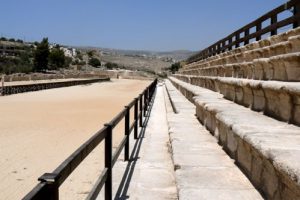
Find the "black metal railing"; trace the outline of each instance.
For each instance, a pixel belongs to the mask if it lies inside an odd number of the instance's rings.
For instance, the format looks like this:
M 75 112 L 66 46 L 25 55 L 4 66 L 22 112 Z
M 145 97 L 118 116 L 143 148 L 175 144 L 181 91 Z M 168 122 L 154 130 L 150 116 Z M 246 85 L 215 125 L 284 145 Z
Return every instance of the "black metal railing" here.
M 149 110 L 150 108 L 149 104 L 154 96 L 156 88 L 157 80 L 156 78 L 138 97 L 133 100 L 115 117 L 87 141 L 83 144 L 61 164 L 51 173 L 46 173 L 37 179 L 40 181 L 35 188 L 33 188 L 22 200 L 59 200 L 59 188 L 62 184 L 75 169 L 89 154 L 97 146 L 104 140 L 104 145 L 105 167 L 88 196 L 87 200 L 95 200 L 104 185 L 105 185 L 105 200 L 112 200 L 112 169 L 124 147 L 124 160 L 128 162 L 129 156 L 129 137 L 131 132 L 134 131 L 134 139 L 138 139 L 138 124 L 141 128 L 143 125 L 143 118 Z M 112 144 L 113 130 L 124 117 L 125 119 L 125 134 L 120 144 L 113 154 L 112 149 Z M 130 125 L 130 110 L 134 107 L 134 120 Z
M 271 36 L 278 34 L 278 29 L 289 25 L 293 25 L 293 29 L 300 26 L 300 0 L 291 0 L 286 3 L 276 8 L 257 19 L 236 31 L 196 54 L 187 59 L 187 63 L 190 63 L 202 60 L 214 55 L 240 47 L 243 42 L 243 45 L 247 45 L 251 39 L 255 39 L 257 41 L 261 40 L 262 36 L 265 34 L 270 33 Z M 283 19 L 278 22 L 278 15 L 287 10 L 292 10 L 292 16 Z M 267 27 L 262 28 L 263 23 L 270 20 L 270 25 L 266 26 Z M 256 29 L 253 33 L 249 33 L 252 28 Z

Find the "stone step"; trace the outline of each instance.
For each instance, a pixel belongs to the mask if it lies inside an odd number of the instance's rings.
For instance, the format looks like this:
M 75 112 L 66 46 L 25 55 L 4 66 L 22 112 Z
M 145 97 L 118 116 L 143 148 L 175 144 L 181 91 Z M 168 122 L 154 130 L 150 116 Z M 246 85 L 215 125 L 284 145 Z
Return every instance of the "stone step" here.
M 216 55 L 203 60 L 186 65 L 180 72 L 191 69 L 195 69 L 200 68 L 212 66 L 224 64 L 229 64 L 245 62 L 252 61 L 253 59 L 262 58 L 262 57 L 266 58 L 277 55 L 295 52 L 299 52 L 300 34 L 300 28 L 296 28 L 284 33 L 270 37 L 270 38 L 252 43 L 235 49 L 227 52 Z
M 224 99 L 219 93 L 184 82 L 172 77 L 169 77 L 173 84 L 190 100 L 195 103 L 197 116 L 204 125 L 217 139 L 222 146 L 243 170 L 255 187 L 259 189 L 266 199 L 284 199 L 293 200 L 300 199 L 300 128 L 268 117 L 260 113 L 252 111 L 231 101 Z
M 225 98 L 236 103 L 244 106 L 250 108 L 255 111 L 262 112 L 266 115 L 276 119 L 300 126 L 300 83 L 298 82 L 265 81 L 244 79 L 231 78 L 225 77 L 191 76 L 176 75 L 177 78 L 193 85 L 199 86 L 223 94 Z
M 277 56 L 273 56 L 269 58 L 263 58 L 255 59 L 250 62 L 244 62 L 240 63 L 219 65 L 184 71 L 183 70 L 182 74 L 189 75 L 212 76 L 229 77 L 244 78 L 260 80 L 268 80 L 291 81 L 300 81 L 300 51 L 295 53 L 282 54 Z
M 166 79 L 166 86 L 169 97 L 173 105 L 177 111 L 175 114 L 172 109 L 167 109 L 167 118 L 172 149 L 173 160 L 175 168 L 175 173 L 179 199 L 193 199 L 197 200 L 206 199 L 212 199 L 217 200 L 229 199 L 233 200 L 246 199 L 252 200 L 257 199 L 263 199 L 259 193 L 247 178 L 234 163 L 234 162 L 222 149 L 222 147 L 217 144 L 217 140 L 201 125 L 195 116 L 195 106 L 191 103 Z M 168 104 L 168 97 L 166 97 L 166 108 L 171 107 Z
M 261 48 L 257 48 L 250 50 L 243 51 L 239 53 L 232 54 L 222 58 L 218 59 L 216 59 L 208 63 L 210 67 L 211 66 L 223 64 L 229 64 L 247 62 L 253 61 L 254 59 L 263 58 L 268 58 L 270 57 L 279 55 L 284 54 L 296 52 L 299 50 L 299 47 L 296 45 L 299 44 L 300 38 L 300 36 L 296 36 L 298 37 L 293 37 L 293 40 L 291 37 L 291 40 L 285 41 L 268 46 L 263 47 Z M 202 67 L 200 64 L 198 67 Z

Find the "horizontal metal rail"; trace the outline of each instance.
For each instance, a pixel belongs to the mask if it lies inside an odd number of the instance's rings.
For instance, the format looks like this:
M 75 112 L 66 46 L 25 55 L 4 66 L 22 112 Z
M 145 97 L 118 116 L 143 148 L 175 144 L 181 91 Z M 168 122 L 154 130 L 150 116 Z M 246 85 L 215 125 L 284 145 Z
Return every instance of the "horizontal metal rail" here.
M 250 40 L 254 39 L 257 41 L 261 40 L 263 35 L 269 33 L 272 35 L 276 35 L 278 33 L 278 29 L 288 25 L 293 25 L 293 28 L 299 27 L 300 23 L 300 0 L 291 0 L 286 3 L 278 7 L 267 13 L 243 27 L 232 33 L 226 37 L 220 40 L 196 54 L 187 59 L 188 64 L 202 60 L 220 53 L 232 50 L 234 48 L 239 48 L 242 44 L 245 45 L 249 44 Z M 278 15 L 283 12 L 287 10 L 291 10 L 292 8 L 293 15 L 285 18 L 278 22 Z M 267 27 L 262 28 L 263 23 L 268 20 L 270 20 L 270 25 L 266 26 Z M 254 32 L 250 34 L 250 29 L 255 28 Z
M 104 154 L 105 158 L 105 167 L 88 196 L 87 199 L 92 200 L 96 199 L 96 198 L 105 184 L 105 200 L 112 200 L 112 169 L 123 149 L 125 149 L 124 154 L 124 159 L 128 161 L 129 155 L 129 139 L 130 134 L 134 129 L 134 138 L 137 139 L 137 127 L 139 123 L 142 127 L 143 113 L 149 109 L 149 103 L 152 99 L 156 90 L 157 79 L 155 79 L 141 94 L 127 105 L 122 111 L 100 130 L 96 133 L 73 153 L 60 165 L 51 173 L 46 173 L 37 179 L 40 181 L 36 187 L 31 190 L 22 200 L 36 200 L 40 199 L 47 200 L 59 200 L 59 188 L 63 183 L 82 161 L 104 140 L 105 142 L 105 150 Z M 125 134 L 121 142 L 113 155 L 112 153 L 112 142 L 113 130 L 124 117 L 125 119 Z M 130 109 L 134 107 L 134 119 L 131 125 L 130 123 Z M 144 100 L 144 106 L 143 103 L 143 98 Z
M 107 173 L 108 169 L 106 168 L 104 168 L 104 169 L 99 177 L 96 182 L 94 186 L 86 199 L 87 200 L 94 200 L 96 199 L 98 195 L 101 190 L 101 189 L 104 185 L 106 180 L 107 180 Z
M 124 136 L 122 140 L 117 148 L 114 153 L 112 157 L 112 166 L 114 166 L 114 164 L 115 164 L 117 160 L 125 145 L 128 138 L 128 136 Z

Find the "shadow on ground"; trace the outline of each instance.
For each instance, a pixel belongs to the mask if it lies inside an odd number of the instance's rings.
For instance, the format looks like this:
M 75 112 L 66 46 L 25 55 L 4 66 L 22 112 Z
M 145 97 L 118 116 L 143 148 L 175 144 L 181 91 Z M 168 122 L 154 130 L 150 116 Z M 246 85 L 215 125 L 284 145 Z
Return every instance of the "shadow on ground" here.
M 118 188 L 114 199 L 117 200 L 124 200 L 130 198 L 127 194 L 130 184 L 135 168 L 137 162 L 139 158 L 140 149 L 144 139 L 145 133 L 150 116 L 154 102 L 155 98 L 156 90 L 151 101 L 149 105 L 149 110 L 146 114 L 144 122 L 137 139 L 135 143 L 132 151 L 122 179 Z

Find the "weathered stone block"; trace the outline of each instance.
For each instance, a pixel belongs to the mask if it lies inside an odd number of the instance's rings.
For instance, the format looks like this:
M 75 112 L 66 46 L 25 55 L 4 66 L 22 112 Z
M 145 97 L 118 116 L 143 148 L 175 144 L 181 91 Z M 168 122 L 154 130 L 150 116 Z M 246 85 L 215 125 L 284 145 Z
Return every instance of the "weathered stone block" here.
M 225 77 L 232 77 L 233 75 L 233 66 L 229 66 L 231 65 L 224 67 L 225 69 Z
M 221 68 L 218 68 L 218 74 L 216 74 L 220 77 L 224 77 L 225 75 L 225 69 L 223 67 L 219 67 Z
M 267 100 L 266 103 L 265 110 L 265 114 L 269 115 L 270 116 L 287 122 L 290 121 L 291 117 L 292 110 L 291 97 L 289 94 L 283 91 L 276 91 L 265 88 L 264 89 L 264 93 Z
M 252 173 L 251 172 L 252 159 L 251 152 L 251 148 L 247 143 L 242 140 L 238 140 L 237 157 L 237 161 L 240 165 L 246 172 L 248 174 Z
M 217 128 L 219 135 L 219 141 L 222 146 L 224 146 L 227 142 L 227 128 L 226 124 L 222 123 L 224 122 L 220 120 L 216 120 L 218 121 L 217 124 Z
M 265 110 L 266 98 L 265 100 L 264 90 L 263 92 L 262 88 L 253 88 L 253 102 L 252 109 L 256 111 L 263 111 Z
M 251 174 L 251 180 L 255 187 L 259 188 L 261 185 L 262 180 L 261 180 L 263 168 L 263 158 L 257 151 L 253 149 L 252 152 L 252 157 Z
M 289 37 L 289 41 L 291 45 L 292 50 L 290 51 L 295 52 L 299 52 L 300 50 L 300 36 L 299 35 L 295 36 Z
M 293 102 L 294 106 L 293 111 L 293 120 L 292 118 L 293 123 L 294 123 L 300 126 L 300 95 L 293 95 Z
M 226 84 L 226 87 L 225 90 L 221 91 L 221 92 L 224 96 L 225 98 L 230 100 L 233 101 L 234 101 L 235 97 L 235 88 L 234 86 L 230 84 Z M 224 84 L 225 86 L 225 83 L 223 83 Z
M 264 66 L 267 61 L 268 63 L 268 59 L 257 59 L 253 61 L 254 63 L 252 64 L 254 64 L 253 68 L 254 74 L 254 79 L 261 80 L 265 79 L 264 78 Z
M 247 107 L 252 107 L 253 101 L 254 101 L 253 97 L 253 93 L 251 87 L 248 85 L 244 86 L 243 87 L 243 101 L 242 105 L 246 106 Z
M 227 145 L 226 145 L 228 150 L 228 154 L 229 153 L 231 157 L 236 158 L 237 149 L 238 141 L 237 136 L 235 135 L 236 134 L 231 131 L 233 130 L 229 130 L 227 133 Z
M 248 63 L 243 66 L 244 72 L 244 78 L 251 79 L 253 79 L 254 75 L 254 69 L 253 62 L 250 62 Z
M 290 81 L 300 81 L 300 53 L 294 53 L 296 54 L 292 54 L 282 57 L 282 61 L 286 71 L 287 80 Z
M 273 199 L 279 191 L 279 184 L 277 175 L 272 164 L 268 160 L 264 160 L 263 163 L 264 169 L 263 167 L 262 178 L 262 187 L 268 199 Z
M 245 57 L 244 53 L 236 53 L 238 54 L 234 54 L 234 58 L 236 58 L 230 63 L 240 63 L 245 61 Z
M 243 105 L 244 92 L 243 87 L 239 86 L 236 86 L 235 89 L 235 97 L 234 101 L 239 104 Z

